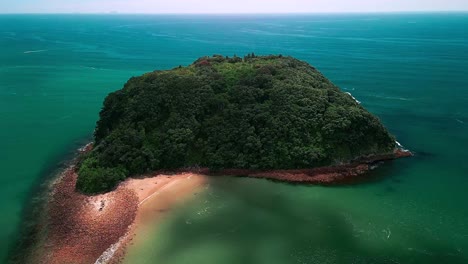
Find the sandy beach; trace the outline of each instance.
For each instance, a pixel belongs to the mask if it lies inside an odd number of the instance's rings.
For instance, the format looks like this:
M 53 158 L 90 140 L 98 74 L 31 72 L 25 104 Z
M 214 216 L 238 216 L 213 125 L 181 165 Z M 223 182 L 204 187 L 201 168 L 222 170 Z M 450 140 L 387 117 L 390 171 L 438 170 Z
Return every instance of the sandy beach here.
M 139 179 L 129 179 L 119 185 L 117 189 L 109 193 L 93 196 L 86 196 L 75 191 L 77 175 L 72 167 L 65 171 L 59 180 L 55 183 L 48 206 L 48 234 L 44 242 L 44 249 L 34 257 L 33 263 L 118 263 L 124 254 L 126 245 L 134 239 L 140 239 L 137 231 L 151 219 L 152 223 L 177 203 L 189 197 L 198 187 L 204 185 L 205 177 L 201 175 L 190 173 L 184 173 L 173 175 L 152 175 Z
M 183 202 L 188 200 L 207 183 L 207 176 L 188 172 L 172 175 L 166 175 L 162 174 L 154 177 L 141 179 L 132 179 L 124 183 L 124 187 L 132 190 L 137 194 L 139 199 L 137 215 L 134 222 L 130 227 L 128 232 L 120 239 L 118 247 L 112 252 L 106 251 L 95 263 L 121 263 L 126 253 L 127 246 L 146 241 L 148 233 L 146 230 L 162 220 L 165 214 L 170 212 L 172 208 Z
M 128 246 L 145 240 L 147 235 L 146 228 L 162 220 L 163 216 L 178 204 L 189 199 L 208 182 L 208 175 L 214 177 L 218 175 L 246 176 L 294 183 L 321 184 L 325 185 L 349 182 L 356 179 L 371 169 L 371 165 L 377 161 L 381 161 L 410 156 L 412 153 L 399 150 L 392 154 L 371 157 L 350 164 L 302 170 L 279 170 L 261 171 L 236 169 L 230 170 L 214 171 L 204 168 L 169 173 L 161 171 L 146 175 L 140 178 L 130 178 L 123 182 L 113 191 L 101 195 L 87 196 L 76 191 L 77 174 L 73 165 L 66 169 L 53 185 L 50 199 L 47 205 L 47 235 L 43 242 L 44 247 L 33 255 L 33 263 L 93 263 L 97 264 L 112 263 L 120 263 L 124 258 Z M 89 146 L 82 151 L 88 151 Z

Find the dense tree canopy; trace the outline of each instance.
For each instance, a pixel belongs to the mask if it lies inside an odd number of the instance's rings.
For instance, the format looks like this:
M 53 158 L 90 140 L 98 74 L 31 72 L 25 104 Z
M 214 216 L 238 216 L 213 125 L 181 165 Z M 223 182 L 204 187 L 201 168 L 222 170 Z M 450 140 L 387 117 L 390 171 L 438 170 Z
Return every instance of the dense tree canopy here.
M 131 175 L 136 175 L 159 169 L 169 169 L 199 166 L 213 169 L 234 168 L 259 169 L 278 169 L 309 168 L 346 162 L 364 156 L 392 152 L 395 147 L 395 140 L 382 125 L 378 119 L 363 108 L 349 95 L 343 92 L 309 64 L 290 57 L 276 56 L 257 56 L 250 54 L 244 58 L 216 56 L 200 58 L 188 67 L 180 67 L 165 71 L 156 71 L 132 78 L 125 84 L 124 88 L 108 95 L 105 100 L 95 132 L 95 148 L 83 157 L 79 165 L 77 188 L 86 193 L 92 193 L 110 190 L 120 181 Z

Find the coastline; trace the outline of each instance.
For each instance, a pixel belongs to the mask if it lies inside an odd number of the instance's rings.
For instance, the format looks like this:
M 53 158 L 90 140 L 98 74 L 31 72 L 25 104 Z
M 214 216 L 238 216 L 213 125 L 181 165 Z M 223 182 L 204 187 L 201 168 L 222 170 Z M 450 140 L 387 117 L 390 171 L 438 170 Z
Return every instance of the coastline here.
M 34 262 L 43 263 L 93 263 L 102 252 L 106 250 L 109 246 L 119 240 L 121 236 L 127 232 L 128 227 L 133 221 L 136 215 L 138 198 L 134 192 L 129 189 L 119 187 L 115 191 L 105 194 L 94 196 L 87 196 L 74 191 L 77 177 L 73 167 L 69 167 L 53 187 L 47 207 L 47 229 L 48 233 L 44 243 L 43 252 L 34 258 Z
M 133 181 L 129 183 L 135 186 L 148 183 L 150 184 L 157 181 L 166 181 L 158 190 L 140 201 L 138 214 L 128 233 L 123 237 L 121 247 L 116 251 L 115 255 L 111 261 L 106 263 L 121 263 L 133 247 L 137 247 L 148 239 L 149 229 L 154 228 L 155 224 L 158 225 L 167 215 L 175 207 L 187 201 L 197 193 L 209 182 L 205 175 L 189 173 L 184 173 L 171 176 L 161 175 L 151 178 L 144 179 L 140 182 Z
M 261 178 L 293 183 L 327 185 L 350 182 L 372 169 L 375 163 L 405 157 L 412 156 L 411 152 L 397 148 L 395 153 L 361 158 L 347 164 L 310 169 L 292 170 L 273 170 L 263 171 L 236 169 L 229 169 L 214 171 L 204 168 L 200 168 L 170 171 L 157 171 L 147 175 L 143 178 L 130 178 L 123 182 L 113 191 L 104 194 L 89 196 L 79 193 L 75 189 L 77 177 L 74 164 L 69 167 L 53 182 L 49 200 L 46 207 L 48 235 L 44 242 L 43 252 L 36 252 L 33 256 L 36 263 L 93 263 L 97 264 L 112 263 L 121 263 L 124 259 L 128 247 L 145 239 L 145 226 L 161 220 L 166 213 L 177 204 L 187 199 L 199 188 L 207 182 L 209 176 L 218 176 L 222 175 Z M 92 150 L 92 143 L 78 150 L 82 153 Z
M 205 183 L 205 176 L 191 173 L 183 173 L 175 175 L 152 174 L 145 178 L 132 178 L 122 182 L 113 192 L 91 196 L 86 196 L 75 191 L 77 175 L 73 164 L 61 174 L 54 182 L 46 208 L 48 233 L 42 250 L 33 254 L 31 263 L 117 263 L 121 262 L 127 246 L 139 233 L 139 228 L 158 215 L 162 215 L 178 203 L 189 197 L 192 192 Z
M 339 165 L 320 167 L 309 169 L 272 170 L 265 171 L 257 170 L 241 170 L 235 169 L 229 170 L 225 170 L 218 172 L 208 172 L 208 174 L 215 175 L 237 175 L 256 178 L 263 178 L 276 181 L 303 184 L 328 185 L 333 185 L 349 183 L 358 180 L 360 176 L 364 175 L 371 170 L 375 168 L 378 163 L 413 156 L 413 154 L 408 150 L 397 148 L 393 153 L 387 154 L 363 157 L 347 163 Z
M 136 191 L 138 198 L 138 211 L 133 223 L 129 227 L 127 232 L 120 239 L 117 244 L 110 247 L 96 260 L 95 264 L 114 263 L 122 263 L 129 247 L 140 244 L 138 242 L 147 240 L 147 227 L 162 221 L 164 217 L 171 209 L 187 200 L 203 186 L 207 183 L 207 178 L 203 175 L 191 173 L 183 173 L 169 176 L 170 175 L 159 174 L 155 176 L 139 179 L 132 179 L 124 183 L 124 187 Z
M 230 169 L 212 170 L 208 168 L 195 168 L 179 169 L 171 171 L 164 170 L 156 171 L 155 174 L 168 174 L 189 173 L 193 173 L 211 176 L 234 176 L 243 177 L 262 178 L 282 182 L 302 184 L 331 185 L 342 184 L 352 182 L 376 167 L 379 163 L 407 157 L 412 157 L 413 153 L 408 150 L 401 148 L 397 148 L 391 153 L 379 155 L 365 156 L 349 162 L 337 165 L 319 167 L 308 169 L 289 169 L 267 170 L 241 169 Z

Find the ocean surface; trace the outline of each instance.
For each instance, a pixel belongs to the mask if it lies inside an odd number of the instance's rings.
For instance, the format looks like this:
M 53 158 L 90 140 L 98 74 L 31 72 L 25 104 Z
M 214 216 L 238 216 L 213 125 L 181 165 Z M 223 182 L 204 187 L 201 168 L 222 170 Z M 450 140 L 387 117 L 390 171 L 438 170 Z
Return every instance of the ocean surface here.
M 347 186 L 328 187 L 291 185 L 256 179 L 224 177 L 213 179 L 204 191 L 195 196 L 194 200 L 172 211 L 161 225 L 148 234 L 148 244 L 130 249 L 125 263 L 160 263 L 171 264 L 194 263 L 256 263 L 468 263 L 468 13 L 403 14 L 194 16 L 158 15 L 0 15 L 0 261 L 5 260 L 9 251 L 34 219 L 30 218 L 41 183 L 51 178 L 64 163 L 72 158 L 75 150 L 90 139 L 104 98 L 110 92 L 121 88 L 127 79 L 155 69 L 167 69 L 187 64 L 204 55 L 220 54 L 241 56 L 247 53 L 291 55 L 314 65 L 344 91 L 352 93 L 367 109 L 376 114 L 405 147 L 415 152 L 415 157 L 385 164 L 373 172 L 368 182 Z

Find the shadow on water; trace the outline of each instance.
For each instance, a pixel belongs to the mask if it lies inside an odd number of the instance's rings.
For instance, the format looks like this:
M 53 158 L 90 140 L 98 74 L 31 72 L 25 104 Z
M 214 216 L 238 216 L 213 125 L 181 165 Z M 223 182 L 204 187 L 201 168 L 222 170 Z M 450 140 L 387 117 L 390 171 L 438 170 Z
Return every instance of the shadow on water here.
M 47 200 L 50 184 L 65 168 L 69 166 L 77 154 L 77 149 L 83 146 L 92 140 L 91 136 L 87 136 L 77 140 L 65 147 L 59 153 L 48 158 L 45 164 L 28 193 L 25 202 L 21 212 L 20 222 L 11 238 L 12 241 L 7 259 L 1 263 L 27 263 L 33 249 L 38 246 L 42 233 L 46 231 L 42 225 L 43 221 L 45 207 Z
M 214 263 L 272 264 L 289 263 L 450 263 L 455 264 L 467 263 L 468 259 L 459 252 L 442 243 L 417 234 L 411 234 L 417 244 L 414 248 L 404 248 L 395 241 L 384 242 L 379 246 L 364 243 L 344 215 L 330 206 L 318 203 L 311 203 L 305 199 L 292 199 L 275 191 L 275 188 L 264 190 L 248 184 L 253 182 L 228 179 L 211 179 L 212 193 L 210 207 L 229 200 L 229 206 L 220 207 L 207 216 L 196 220 L 192 219 L 192 224 L 187 224 L 187 218 L 193 217 L 193 213 L 183 212 L 174 216 L 168 225 L 167 234 L 161 247 L 153 250 L 158 262 L 167 264 L 184 263 L 189 259 L 195 263 L 197 257 L 190 254 L 203 249 L 206 244 L 210 250 L 206 254 L 215 255 L 217 249 L 229 255 L 223 259 L 203 258 L 205 264 Z M 188 259 L 181 261 L 181 256 L 188 256 Z

